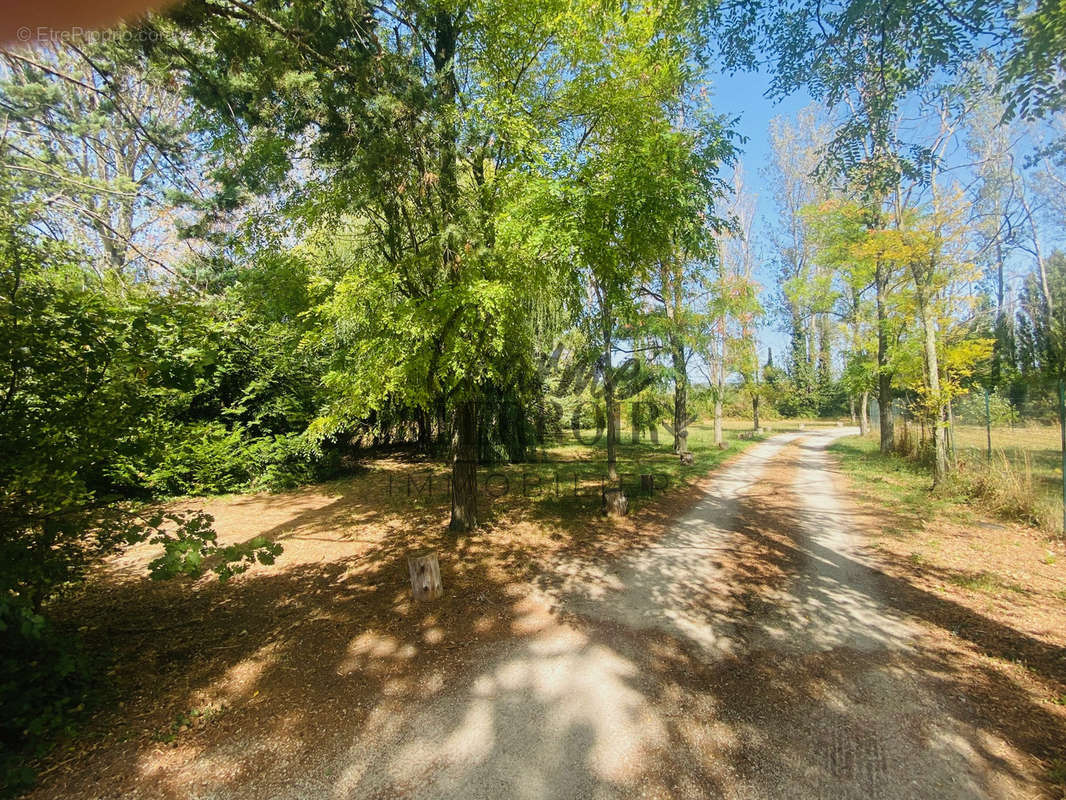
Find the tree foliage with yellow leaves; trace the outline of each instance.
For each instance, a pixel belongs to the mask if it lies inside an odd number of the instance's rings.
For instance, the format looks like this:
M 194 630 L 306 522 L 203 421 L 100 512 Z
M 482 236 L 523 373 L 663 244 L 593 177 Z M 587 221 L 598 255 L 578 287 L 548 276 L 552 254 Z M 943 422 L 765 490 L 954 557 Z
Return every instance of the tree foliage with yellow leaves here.
M 836 270 L 836 280 L 844 286 L 844 295 L 859 299 L 874 281 L 877 268 L 894 276 L 895 289 L 888 309 L 894 350 L 889 361 L 894 383 L 918 396 L 917 412 L 932 428 L 934 486 L 942 481 L 950 469 L 948 454 L 948 410 L 952 398 L 960 392 L 964 381 L 991 352 L 992 340 L 972 336 L 969 324 L 976 304 L 976 287 L 981 275 L 968 250 L 971 239 L 962 199 L 955 195 L 948 199 L 936 198 L 930 207 L 905 211 L 893 227 L 870 227 L 863 206 L 836 199 L 808 208 L 820 261 Z

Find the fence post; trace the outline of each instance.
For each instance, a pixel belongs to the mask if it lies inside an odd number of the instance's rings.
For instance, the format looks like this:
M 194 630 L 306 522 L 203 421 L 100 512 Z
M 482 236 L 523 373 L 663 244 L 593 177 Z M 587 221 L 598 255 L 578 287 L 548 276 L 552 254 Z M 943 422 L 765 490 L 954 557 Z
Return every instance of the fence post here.
M 1061 449 L 1063 473 L 1063 527 L 1064 535 L 1066 535 L 1066 383 L 1061 376 L 1058 381 L 1059 395 L 1059 415 L 1060 427 Z
M 986 424 L 987 446 L 987 459 L 990 463 L 992 455 L 991 430 L 990 399 L 990 394 L 987 385 L 984 389 L 985 402 L 986 408 Z

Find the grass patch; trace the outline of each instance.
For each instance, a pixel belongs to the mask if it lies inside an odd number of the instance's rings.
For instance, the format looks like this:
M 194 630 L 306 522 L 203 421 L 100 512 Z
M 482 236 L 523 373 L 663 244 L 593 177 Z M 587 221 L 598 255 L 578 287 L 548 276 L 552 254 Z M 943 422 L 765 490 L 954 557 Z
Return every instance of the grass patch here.
M 1062 759 L 1053 759 L 1050 763 L 1047 770 L 1047 779 L 1053 784 L 1060 787 L 1066 787 L 1066 760 Z
M 840 456 L 843 468 L 854 480 L 865 499 L 889 505 L 902 514 L 919 519 L 924 519 L 951 506 L 954 500 L 950 493 L 930 493 L 931 479 L 926 469 L 918 463 L 894 454 L 885 455 L 880 452 L 878 444 L 874 439 L 861 437 L 844 437 L 831 444 L 829 450 Z
M 975 505 L 997 518 L 1019 522 L 1050 532 L 1059 532 L 1061 505 L 1044 491 L 1048 476 L 1044 472 L 1044 459 L 1036 460 L 1022 448 L 1013 456 L 1003 451 L 994 452 L 992 460 L 972 450 L 960 455 L 958 469 L 933 493 L 931 467 L 919 459 L 895 454 L 881 454 L 877 440 L 871 437 L 848 437 L 832 444 L 829 449 L 841 456 L 843 467 L 855 480 L 868 499 L 890 504 L 904 514 L 921 519 L 945 512 L 965 518 L 968 514 L 968 506 Z
M 948 582 L 965 589 L 995 594 L 1004 591 L 1010 591 L 1022 594 L 1026 594 L 1026 589 L 1018 584 L 1009 582 L 994 572 L 988 571 L 979 571 L 975 572 L 965 572 L 947 577 Z
M 1055 531 L 1060 516 L 1053 500 L 1042 490 L 1039 478 L 1034 472 L 1033 461 L 1028 451 L 1023 450 L 1013 458 L 1003 451 L 994 452 L 992 457 L 960 462 L 959 470 L 951 477 L 955 488 L 990 512 L 1001 518 L 1021 522 L 1048 531 Z
M 604 434 L 589 430 L 543 445 L 524 462 L 488 464 L 478 467 L 479 504 L 488 508 L 527 507 L 546 517 L 563 519 L 599 509 L 601 491 L 608 483 Z M 635 441 L 627 430 L 617 448 L 619 483 L 629 498 L 633 512 L 664 492 L 682 488 L 703 477 L 728 458 L 771 435 L 751 434 L 740 421 L 728 421 L 723 432 L 724 448 L 714 445 L 713 424 L 697 422 L 689 427 L 687 448 L 693 455 L 693 465 L 684 465 L 672 449 L 672 438 L 663 434 L 653 439 L 646 434 Z M 385 507 L 426 509 L 436 507 L 449 498 L 449 466 L 438 460 L 417 461 L 378 461 L 360 476 L 335 482 L 337 489 L 349 490 L 354 486 L 373 493 Z M 641 475 L 652 474 L 655 486 L 652 495 L 641 489 Z

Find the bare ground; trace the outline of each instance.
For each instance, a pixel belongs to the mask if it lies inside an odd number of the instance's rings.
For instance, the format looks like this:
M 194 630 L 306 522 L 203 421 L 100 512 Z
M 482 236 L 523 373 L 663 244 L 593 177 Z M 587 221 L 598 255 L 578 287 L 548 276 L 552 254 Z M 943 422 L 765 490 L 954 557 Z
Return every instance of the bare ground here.
M 586 514 L 566 525 L 502 504 L 486 531 L 453 542 L 440 536 L 440 508 L 392 509 L 375 495 L 331 489 L 218 501 L 212 508 L 221 531 L 242 538 L 265 532 L 287 546 L 279 565 L 240 577 L 234 585 L 145 583 L 142 552 L 124 559 L 76 605 L 92 648 L 113 653 L 114 700 L 78 738 L 47 760 L 35 798 L 94 798 L 649 797 L 1016 798 L 1054 796 L 1054 769 L 1066 736 L 1066 708 L 1048 700 L 1066 696 L 1063 621 L 988 612 L 978 599 L 946 594 L 912 560 L 871 544 L 896 522 L 890 513 L 849 503 L 824 447 L 829 434 L 777 437 L 750 450 L 695 491 L 668 494 L 625 522 L 601 522 Z M 406 597 L 404 552 L 422 544 L 440 548 L 447 595 L 439 605 L 415 606 Z

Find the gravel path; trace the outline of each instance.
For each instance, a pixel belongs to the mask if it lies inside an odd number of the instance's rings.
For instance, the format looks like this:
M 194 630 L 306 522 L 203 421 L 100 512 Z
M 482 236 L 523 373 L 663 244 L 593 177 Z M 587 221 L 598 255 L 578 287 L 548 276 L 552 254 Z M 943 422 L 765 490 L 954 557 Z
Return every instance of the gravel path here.
M 706 495 L 655 545 L 609 565 L 581 561 L 561 566 L 525 603 L 529 635 L 484 647 L 461 674 L 443 675 L 420 702 L 381 702 L 353 738 L 324 737 L 322 746 L 289 783 L 241 786 L 248 796 L 287 798 L 630 798 L 1021 798 L 1039 796 L 1015 751 L 988 729 L 976 727 L 947 688 L 949 666 L 930 659 L 919 645 L 921 629 L 886 602 L 883 580 L 863 556 L 847 505 L 838 496 L 825 447 L 844 430 L 779 435 L 750 449 L 712 481 Z M 232 791 L 206 796 L 236 797 Z

